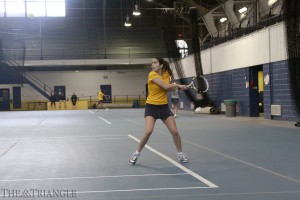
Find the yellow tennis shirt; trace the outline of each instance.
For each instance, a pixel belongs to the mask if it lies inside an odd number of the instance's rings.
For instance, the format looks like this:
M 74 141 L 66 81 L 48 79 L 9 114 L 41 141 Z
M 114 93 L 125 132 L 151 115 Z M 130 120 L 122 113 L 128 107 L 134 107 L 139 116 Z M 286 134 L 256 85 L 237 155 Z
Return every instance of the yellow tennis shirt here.
M 98 100 L 103 100 L 104 93 L 103 95 L 103 93 L 99 91 L 98 94 Z
M 167 71 L 163 71 L 161 76 L 157 73 L 153 71 L 151 71 L 148 76 L 148 96 L 146 102 L 146 103 L 155 105 L 159 105 L 168 104 L 167 94 L 167 90 L 165 90 L 153 82 L 152 80 L 156 78 L 160 78 L 161 80 L 167 84 L 169 84 L 170 76 L 168 72 Z

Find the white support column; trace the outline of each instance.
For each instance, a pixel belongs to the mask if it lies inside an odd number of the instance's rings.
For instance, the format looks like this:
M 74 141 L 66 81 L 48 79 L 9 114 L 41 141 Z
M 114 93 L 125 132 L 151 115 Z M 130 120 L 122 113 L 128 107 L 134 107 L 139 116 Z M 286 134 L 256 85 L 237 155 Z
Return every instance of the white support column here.
M 217 33 L 218 31 L 215 25 L 213 17 L 212 12 L 208 12 L 210 13 L 205 14 L 203 17 L 206 27 L 210 33 L 212 37 L 217 37 L 218 33 Z
M 234 5 L 234 4 L 233 0 L 228 0 L 225 4 L 224 10 L 225 10 L 226 15 L 228 18 L 228 19 L 232 25 L 234 29 L 235 28 L 238 28 L 239 24 L 238 24 L 239 22 L 235 13 L 233 9 Z

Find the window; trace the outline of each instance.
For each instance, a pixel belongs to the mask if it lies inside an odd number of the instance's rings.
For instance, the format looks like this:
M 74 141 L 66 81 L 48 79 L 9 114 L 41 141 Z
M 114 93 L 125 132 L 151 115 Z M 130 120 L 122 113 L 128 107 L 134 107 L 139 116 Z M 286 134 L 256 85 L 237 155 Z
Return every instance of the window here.
M 27 3 L 27 16 L 30 17 L 45 17 L 46 15 L 46 3 L 45 1 L 37 0 L 28 0 Z
M 188 55 L 188 47 L 187 43 L 183 40 L 176 40 L 176 43 L 179 49 L 179 52 L 181 56 L 181 58 L 187 57 Z
M 64 17 L 66 12 L 65 11 L 65 0 L 58 0 L 54 1 L 47 1 L 46 8 L 47 6 L 47 16 L 50 17 Z
M 25 3 L 24 1 L 14 0 L 6 0 L 5 4 L 6 8 L 6 16 L 9 17 L 25 17 Z
M 0 17 L 53 17 L 65 17 L 65 0 L 0 0 Z M 25 16 L 25 13 L 27 13 L 27 16 Z
M 4 1 L 2 1 L 4 0 L 0 1 L 0 17 L 4 17 L 5 9 L 4 5 Z

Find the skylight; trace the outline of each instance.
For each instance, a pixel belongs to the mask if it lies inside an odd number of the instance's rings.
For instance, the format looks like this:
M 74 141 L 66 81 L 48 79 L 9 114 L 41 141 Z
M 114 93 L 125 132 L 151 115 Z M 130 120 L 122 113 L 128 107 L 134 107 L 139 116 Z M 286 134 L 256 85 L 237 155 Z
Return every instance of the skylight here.
M 65 0 L 0 0 L 0 17 L 65 17 L 66 13 L 65 10 Z M 27 12 L 27 16 L 25 16 L 26 14 Z

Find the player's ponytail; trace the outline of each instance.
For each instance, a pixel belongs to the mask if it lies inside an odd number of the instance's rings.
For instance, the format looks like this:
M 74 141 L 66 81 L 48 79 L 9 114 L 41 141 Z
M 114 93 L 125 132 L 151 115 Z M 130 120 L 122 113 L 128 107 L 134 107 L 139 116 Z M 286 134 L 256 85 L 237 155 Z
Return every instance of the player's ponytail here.
M 162 69 L 163 71 L 167 71 L 173 80 L 174 77 L 173 72 L 172 70 L 171 70 L 169 62 L 165 61 L 163 58 L 159 57 L 154 57 L 158 60 L 159 64 L 162 64 L 163 65 Z

